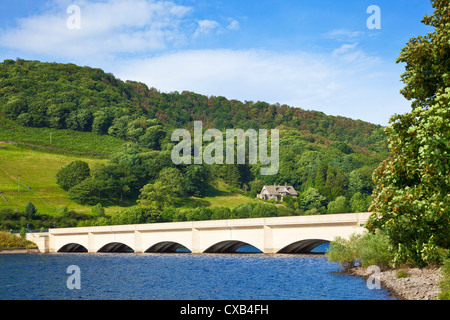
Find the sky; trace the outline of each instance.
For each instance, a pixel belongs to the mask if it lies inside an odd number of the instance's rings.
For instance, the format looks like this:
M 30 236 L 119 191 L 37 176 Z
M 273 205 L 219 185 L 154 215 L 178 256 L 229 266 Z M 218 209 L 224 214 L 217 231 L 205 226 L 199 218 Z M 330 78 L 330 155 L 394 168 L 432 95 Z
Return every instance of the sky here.
M 257 0 L 166 0 L 0 0 L 0 61 L 18 58 L 48 62 L 73 63 L 78 65 L 99 68 L 123 80 L 140 81 L 163 92 L 191 91 L 209 96 L 222 96 L 243 101 L 263 101 L 357 119 L 381 125 L 388 125 L 391 115 L 409 112 L 411 104 L 399 93 L 403 86 L 400 76 L 404 71 L 404 65 L 395 63 L 402 49 L 410 38 L 432 32 L 431 28 L 421 23 L 423 16 L 434 12 L 429 0 Z

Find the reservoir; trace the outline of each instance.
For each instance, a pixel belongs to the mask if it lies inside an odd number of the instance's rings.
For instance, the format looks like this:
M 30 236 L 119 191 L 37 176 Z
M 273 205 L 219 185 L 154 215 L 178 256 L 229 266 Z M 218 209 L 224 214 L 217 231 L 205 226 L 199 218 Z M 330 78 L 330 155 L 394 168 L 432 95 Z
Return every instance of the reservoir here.
M 344 274 L 340 272 L 337 264 L 328 262 L 324 255 L 210 254 L 162 254 L 106 253 L 96 254 L 74 253 L 60 253 L 56 254 L 0 254 L 0 300 L 154 300 L 387 300 L 392 299 L 385 289 L 368 289 L 365 279 Z M 77 266 L 80 272 L 79 277 L 80 289 L 68 289 L 67 282 L 72 273 L 67 271 L 70 266 Z

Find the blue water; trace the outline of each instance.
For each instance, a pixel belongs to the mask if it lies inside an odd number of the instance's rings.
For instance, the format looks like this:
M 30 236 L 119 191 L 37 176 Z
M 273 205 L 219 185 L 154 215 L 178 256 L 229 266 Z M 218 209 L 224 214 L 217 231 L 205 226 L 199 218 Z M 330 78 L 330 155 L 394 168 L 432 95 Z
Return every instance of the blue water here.
M 321 255 L 267 255 L 245 254 L 218 255 L 214 254 L 195 255 L 187 254 L 115 254 L 111 253 L 99 254 L 69 253 L 65 254 L 12 254 L 0 255 L 0 299 L 5 300 L 75 299 L 166 300 L 345 300 L 382 300 L 391 299 L 385 289 L 369 290 L 364 279 L 336 272 L 338 268 L 337 264 L 327 262 L 327 258 Z M 67 268 L 72 265 L 77 265 L 81 270 L 80 279 L 81 289 L 67 289 L 67 280 L 72 275 L 67 273 Z

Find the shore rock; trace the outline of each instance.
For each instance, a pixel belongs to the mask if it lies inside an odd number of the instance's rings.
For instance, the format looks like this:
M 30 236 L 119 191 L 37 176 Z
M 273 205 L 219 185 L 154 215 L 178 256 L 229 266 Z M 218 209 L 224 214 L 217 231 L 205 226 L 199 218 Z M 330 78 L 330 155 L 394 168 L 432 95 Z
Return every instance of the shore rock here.
M 381 285 L 400 299 L 407 300 L 436 300 L 440 292 L 439 282 L 442 280 L 442 274 L 440 268 L 407 268 L 403 269 L 395 269 L 382 271 L 379 273 Z M 357 267 L 349 270 L 349 273 L 355 275 L 367 278 L 375 274 L 372 272 L 368 272 L 366 268 Z M 406 277 L 399 277 L 396 275 L 401 271 Z

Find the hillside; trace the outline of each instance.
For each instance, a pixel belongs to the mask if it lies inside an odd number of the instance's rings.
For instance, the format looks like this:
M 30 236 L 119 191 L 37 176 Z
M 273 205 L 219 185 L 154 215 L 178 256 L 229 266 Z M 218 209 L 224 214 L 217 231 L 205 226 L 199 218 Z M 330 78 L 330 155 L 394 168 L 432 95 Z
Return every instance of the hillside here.
M 101 202 L 108 216 L 122 210 L 115 221 L 106 221 L 103 215 L 88 219 L 101 218 L 103 223 L 171 221 L 195 219 L 248 217 L 260 214 L 277 215 L 350 212 L 367 210 L 373 188 L 372 171 L 386 157 L 387 145 L 382 127 L 370 123 L 277 104 L 231 100 L 221 97 L 209 97 L 190 92 L 162 93 L 141 83 L 120 80 L 98 69 L 70 64 L 46 63 L 18 59 L 0 62 L 0 142 L 21 142 L 20 146 L 3 146 L 0 152 L 0 168 L 4 168 L 0 192 L 11 195 L 17 184 L 16 176 L 25 171 L 23 178 L 30 181 L 32 189 L 43 193 L 32 202 L 44 213 L 54 214 L 67 206 L 75 212 L 90 213 L 93 206 Z M 176 128 L 192 129 L 194 120 L 203 120 L 203 129 L 216 128 L 223 131 L 230 128 L 280 129 L 280 157 L 279 170 L 276 175 L 264 176 L 259 173 L 259 165 L 202 165 L 198 166 L 174 165 L 170 159 L 170 153 L 175 144 L 169 140 L 172 132 Z M 275 184 L 292 184 L 300 194 L 299 198 L 285 203 L 286 209 L 269 209 L 254 206 L 261 202 L 254 199 L 264 185 Z M 55 175 L 61 167 L 77 158 L 90 166 L 90 177 L 66 191 L 57 186 Z M 17 202 L 0 203 L 0 208 L 14 208 L 21 210 L 35 197 L 30 193 L 11 196 Z M 212 208 L 201 212 L 201 207 Z
M 156 119 L 163 124 L 173 128 L 189 128 L 194 120 L 202 120 L 205 128 L 216 128 L 220 130 L 231 128 L 260 128 L 269 129 L 281 126 L 336 141 L 340 141 L 379 152 L 386 150 L 383 131 L 381 126 L 342 117 L 329 116 L 317 111 L 310 111 L 283 105 L 271 105 L 265 102 L 229 100 L 223 97 L 209 97 L 191 92 L 160 93 L 156 88 L 148 88 L 145 84 L 131 81 L 124 82 L 101 70 L 88 67 L 81 67 L 71 64 L 47 63 L 17 59 L 7 60 L 0 64 L 0 104 L 3 114 L 21 125 L 31 127 L 45 127 L 108 134 L 121 138 L 135 138 L 131 132 L 124 132 L 120 126 L 119 122 L 136 120 L 142 117 L 149 119 Z

